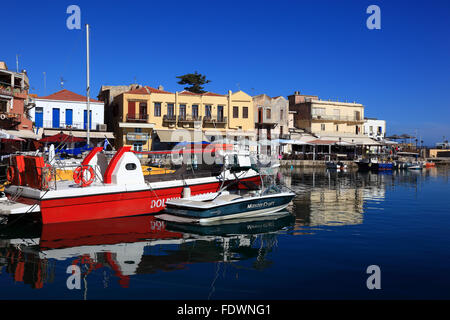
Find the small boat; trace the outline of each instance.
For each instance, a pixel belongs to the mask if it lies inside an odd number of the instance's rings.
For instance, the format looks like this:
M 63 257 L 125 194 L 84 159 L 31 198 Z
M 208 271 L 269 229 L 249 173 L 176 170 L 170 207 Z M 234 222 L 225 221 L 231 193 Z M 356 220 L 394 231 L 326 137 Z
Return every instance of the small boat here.
M 377 159 L 362 159 L 358 161 L 356 161 L 356 163 L 358 167 L 358 171 L 364 171 L 362 172 L 369 171 L 378 171 L 378 166 L 379 164 Z
M 161 220 L 182 223 L 207 224 L 230 219 L 250 217 L 258 217 L 263 216 L 281 211 L 286 208 L 295 196 L 295 193 L 289 190 L 284 190 L 275 186 L 271 186 L 264 191 L 260 190 L 248 192 L 244 194 L 233 194 L 225 190 L 220 192 L 166 201 L 166 207 L 163 214 L 158 216 Z
M 379 161 L 378 159 L 372 158 L 370 159 L 364 159 L 356 162 L 358 166 L 358 170 L 361 171 L 390 171 L 392 170 L 394 166 L 393 162 L 385 161 Z
M 406 168 L 409 170 L 422 170 L 423 168 L 422 164 L 418 162 L 414 163 L 413 163 Z
M 426 168 L 431 168 L 436 166 L 434 162 L 426 162 L 425 165 Z
M 379 163 L 378 164 L 378 169 L 379 171 L 388 170 L 392 170 L 393 168 L 393 163 L 391 162 L 381 162 Z
M 327 164 L 326 165 L 327 169 L 334 170 L 343 170 L 347 169 L 347 165 L 340 161 L 337 162 L 333 161 L 329 161 L 325 163 Z

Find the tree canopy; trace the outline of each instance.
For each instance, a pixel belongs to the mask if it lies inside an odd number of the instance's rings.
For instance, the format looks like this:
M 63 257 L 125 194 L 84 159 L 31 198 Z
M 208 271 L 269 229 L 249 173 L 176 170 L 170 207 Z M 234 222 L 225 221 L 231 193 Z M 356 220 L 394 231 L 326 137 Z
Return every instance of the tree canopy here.
M 211 82 L 210 80 L 206 80 L 206 76 L 198 73 L 195 70 L 195 73 L 191 73 L 179 76 L 176 77 L 180 79 L 180 81 L 176 82 L 181 85 L 190 85 L 186 87 L 183 88 L 186 90 L 195 93 L 205 93 L 203 85 Z

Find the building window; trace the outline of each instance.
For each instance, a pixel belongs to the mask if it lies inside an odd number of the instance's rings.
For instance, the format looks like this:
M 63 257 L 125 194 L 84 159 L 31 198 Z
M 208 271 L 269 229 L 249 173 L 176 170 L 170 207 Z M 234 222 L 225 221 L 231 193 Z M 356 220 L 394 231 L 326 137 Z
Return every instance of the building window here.
M 154 105 L 154 116 L 156 117 L 160 117 L 161 115 L 161 103 L 159 102 L 155 102 Z
M 333 116 L 334 120 L 340 120 L 340 109 L 334 109 L 333 112 Z
M 135 128 L 134 132 L 135 130 L 135 133 L 142 133 L 142 128 Z
M 173 117 L 175 113 L 174 110 L 174 104 L 172 103 L 168 103 L 167 106 L 167 113 L 169 117 Z
M 233 118 L 238 118 L 239 116 L 239 107 L 237 106 L 233 106 Z
M 218 105 L 217 108 L 217 121 L 222 122 L 224 121 L 224 106 L 222 105 Z
M 321 131 L 325 131 L 325 124 L 321 124 Z
M 182 119 L 186 119 L 186 104 L 180 104 L 179 107 L 179 117 Z
M 141 142 L 137 142 L 139 143 L 134 143 L 133 146 L 133 150 L 135 151 L 139 151 L 137 152 L 143 151 L 143 143 Z
M 205 105 L 205 114 L 206 118 L 211 119 L 211 114 L 212 106 L 210 105 Z
M 271 109 L 267 108 L 269 109 L 266 109 L 266 119 L 271 119 Z
M 313 118 L 319 118 L 325 115 L 325 108 L 312 108 L 312 114 Z
M 198 119 L 198 105 L 192 105 L 192 116 L 194 120 L 197 119 Z
M 382 133 L 382 128 L 380 125 L 378 128 L 378 134 L 381 135 Z
M 339 126 L 337 124 L 336 126 L 336 130 L 338 133 L 339 129 Z
M 248 118 L 248 107 L 243 107 L 243 118 Z

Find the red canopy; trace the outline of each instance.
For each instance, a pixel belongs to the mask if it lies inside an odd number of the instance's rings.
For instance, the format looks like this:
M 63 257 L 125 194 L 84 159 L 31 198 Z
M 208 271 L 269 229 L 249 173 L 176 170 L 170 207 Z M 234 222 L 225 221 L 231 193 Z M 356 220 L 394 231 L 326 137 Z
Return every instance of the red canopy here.
M 67 143 L 76 142 L 82 142 L 86 140 L 83 138 L 73 137 L 75 136 L 65 134 L 61 132 L 55 135 L 46 137 L 39 140 L 39 142 L 52 142 L 59 143 L 63 142 Z

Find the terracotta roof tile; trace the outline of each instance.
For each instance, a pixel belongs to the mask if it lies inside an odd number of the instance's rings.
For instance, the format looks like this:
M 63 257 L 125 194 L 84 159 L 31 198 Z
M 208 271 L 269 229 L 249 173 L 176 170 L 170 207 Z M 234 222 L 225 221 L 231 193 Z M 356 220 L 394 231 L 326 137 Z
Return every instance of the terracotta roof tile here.
M 202 95 L 209 96 L 225 96 L 223 95 L 210 92 L 207 92 Z
M 210 92 L 208 92 L 201 94 L 195 93 L 188 91 L 185 90 L 181 92 L 178 94 L 183 95 L 195 95 L 212 96 L 225 96 L 223 95 Z
M 131 90 L 124 93 L 131 94 L 145 94 L 156 93 L 160 93 L 171 94 L 171 92 L 166 92 L 168 91 L 161 90 L 147 86 L 145 86 L 137 89 Z
M 47 96 L 39 97 L 36 98 L 38 99 L 55 100 L 68 101 L 79 101 L 86 102 L 87 98 L 86 97 L 73 92 L 65 89 L 64 89 L 52 94 L 51 94 Z M 90 98 L 91 103 L 92 102 L 102 102 L 97 100 Z

